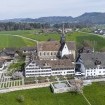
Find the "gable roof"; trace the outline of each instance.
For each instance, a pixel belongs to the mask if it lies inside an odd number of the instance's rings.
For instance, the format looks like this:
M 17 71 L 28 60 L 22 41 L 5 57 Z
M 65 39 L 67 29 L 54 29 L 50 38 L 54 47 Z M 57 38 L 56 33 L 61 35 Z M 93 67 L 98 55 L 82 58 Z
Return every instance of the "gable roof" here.
M 105 52 L 99 53 L 101 52 L 97 52 L 95 53 L 85 53 L 81 54 L 80 58 L 82 59 L 83 63 L 84 64 L 86 68 L 96 68 L 97 67 L 96 63 L 97 61 L 101 62 L 100 65 L 100 66 L 105 67 Z
M 61 58 L 64 59 L 70 59 L 73 63 L 75 60 L 73 56 L 73 54 L 69 54 L 71 55 L 65 55 Z
M 58 41 L 48 41 L 46 42 L 39 42 L 37 47 L 38 49 L 38 51 L 59 51 L 60 48 L 64 46 L 61 46 L 61 43 Z M 76 48 L 75 42 L 71 41 L 72 42 L 66 42 L 66 43 L 68 47 L 68 49 L 73 50 L 77 49 Z
M 53 61 L 49 60 L 34 60 L 29 62 L 26 66 L 27 67 L 30 63 L 34 63 L 38 66 L 42 68 L 47 66 L 53 68 L 51 69 L 62 68 L 69 68 L 73 69 L 75 67 L 73 63 L 72 63 L 70 59 L 62 59 L 58 60 L 51 60 Z
M 24 47 L 19 49 L 22 51 L 35 51 L 36 49 L 36 47 Z
M 45 42 L 39 42 L 38 45 L 38 51 L 58 51 L 60 46 L 60 43 L 57 41 L 49 41 Z
M 65 60 L 61 59 L 63 60 L 58 60 L 50 61 L 50 66 L 51 64 L 52 69 L 61 68 L 74 68 L 74 64 L 72 63 L 70 59 L 63 59 Z
M 76 43 L 73 41 L 67 41 L 66 43 L 68 47 L 68 49 L 72 50 L 76 50 Z

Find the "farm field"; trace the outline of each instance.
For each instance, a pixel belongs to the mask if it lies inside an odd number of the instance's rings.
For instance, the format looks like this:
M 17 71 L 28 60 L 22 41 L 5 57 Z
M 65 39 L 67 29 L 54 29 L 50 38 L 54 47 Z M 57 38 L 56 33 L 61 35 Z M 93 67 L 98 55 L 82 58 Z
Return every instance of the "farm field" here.
M 0 32 L 0 48 L 9 47 L 18 47 L 31 46 L 35 46 L 36 43 L 27 39 L 22 38 L 14 36 L 15 35 L 23 36 L 24 37 L 33 39 L 39 41 L 47 41 L 49 39 L 60 40 L 60 34 L 56 33 L 47 33 L 37 34 L 39 30 L 19 30 L 17 31 L 4 31 Z M 104 49 L 105 51 L 105 38 L 101 37 L 102 36 L 97 36 L 93 34 L 83 33 L 79 32 L 75 32 L 73 33 L 68 33 L 66 36 L 66 40 L 69 41 L 76 41 L 77 46 L 80 45 L 82 45 L 84 40 L 86 41 L 95 42 L 95 46 L 94 46 L 96 50 L 100 50 Z
M 84 98 L 81 94 L 67 93 L 57 94 L 53 94 L 50 89 L 51 88 L 38 88 L 40 89 L 35 89 L 19 91 L 9 93 L 1 94 L 0 95 L 0 105 L 88 105 L 88 104 Z M 91 85 L 84 88 L 84 93 L 88 100 L 90 101 L 91 105 L 105 105 L 105 82 L 103 83 L 94 83 Z M 22 96 L 24 97 L 24 101 L 23 102 L 19 102 L 17 101 L 17 97 L 20 97 L 18 96 Z
M 7 35 L 0 35 L 0 49 L 5 48 L 11 48 L 9 47 L 16 48 L 24 47 L 29 46 L 27 47 L 31 46 L 35 46 L 35 42 L 31 41 L 21 38 L 13 36 Z

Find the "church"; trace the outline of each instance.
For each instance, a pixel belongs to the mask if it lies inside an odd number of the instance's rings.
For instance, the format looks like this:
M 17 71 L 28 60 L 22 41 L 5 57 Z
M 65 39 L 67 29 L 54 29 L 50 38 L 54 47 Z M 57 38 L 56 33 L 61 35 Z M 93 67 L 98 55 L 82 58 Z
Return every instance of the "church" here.
M 63 33 L 62 33 L 60 41 L 53 41 L 39 42 L 37 46 L 37 53 L 40 60 L 55 60 L 59 59 L 70 58 L 75 59 L 75 56 L 76 46 L 74 41 L 66 41 L 65 35 L 63 30 Z
M 37 52 L 36 57 L 33 58 L 35 59 L 31 59 L 29 63 L 28 62 L 26 66 L 25 67 L 25 76 L 28 77 L 33 77 L 37 76 L 35 77 L 42 76 L 48 76 L 65 75 L 74 75 L 75 73 L 75 57 L 76 47 L 75 42 L 71 41 L 70 42 L 66 42 L 66 38 L 64 33 L 64 29 L 62 32 L 62 34 L 60 40 L 61 41 L 51 41 L 39 42 L 37 45 Z

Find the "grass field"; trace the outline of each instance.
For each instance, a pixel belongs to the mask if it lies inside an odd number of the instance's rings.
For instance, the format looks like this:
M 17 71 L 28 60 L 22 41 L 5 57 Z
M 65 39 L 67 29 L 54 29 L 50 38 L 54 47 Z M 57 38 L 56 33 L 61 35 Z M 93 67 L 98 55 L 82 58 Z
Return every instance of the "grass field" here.
M 15 48 L 16 47 L 17 48 L 29 46 L 35 46 L 35 42 L 30 41 L 25 39 L 13 36 L 7 35 L 0 35 L 0 48 L 6 48 L 11 47 Z
M 85 95 L 92 105 L 105 105 L 105 82 L 98 82 L 100 83 L 95 83 L 91 86 L 85 87 L 84 89 L 84 93 Z
M 14 92 L 4 94 L 0 94 L 0 105 L 88 105 L 88 104 L 85 100 L 81 94 L 66 93 L 60 94 L 53 94 L 50 89 L 51 88 L 43 88 L 39 89 L 36 89 L 26 90 Z M 84 89 L 84 93 L 85 95 L 92 105 L 105 105 L 105 83 L 102 84 L 98 83 L 94 83 L 93 85 L 85 87 Z M 24 96 L 24 102 L 20 103 L 17 101 L 17 97 L 21 95 Z
M 74 93 L 74 95 L 70 93 L 56 94 L 51 93 L 50 88 L 43 88 L 41 89 L 35 89 L 23 91 L 19 91 L 5 94 L 0 95 L 0 105 L 88 105 L 87 103 L 81 95 L 75 95 Z M 22 103 L 20 103 L 16 100 L 19 95 L 23 95 L 25 99 L 26 100 Z
M 4 31 L 0 32 L 0 48 L 9 47 L 19 47 L 30 46 L 34 46 L 35 44 L 36 43 L 29 40 L 13 36 L 14 35 L 18 35 L 26 37 L 40 41 L 46 41 L 51 38 L 52 39 L 56 40 L 60 40 L 60 35 L 57 33 L 41 34 L 35 34 L 37 33 L 35 32 L 39 30 L 20 30 L 16 31 Z M 69 41 L 76 41 L 77 45 L 81 45 L 84 40 L 95 41 L 96 43 L 95 49 L 96 48 L 98 50 L 105 49 L 105 38 L 99 37 L 101 36 L 97 36 L 93 34 L 91 34 L 91 35 L 87 33 L 75 32 L 71 34 L 67 34 L 66 36 L 66 40 Z

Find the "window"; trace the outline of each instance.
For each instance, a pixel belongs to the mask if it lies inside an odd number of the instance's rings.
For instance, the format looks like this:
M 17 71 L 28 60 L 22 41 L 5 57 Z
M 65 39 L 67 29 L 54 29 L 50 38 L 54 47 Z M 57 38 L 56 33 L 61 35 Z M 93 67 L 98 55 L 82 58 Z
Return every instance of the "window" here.
M 101 73 L 101 71 L 98 72 Z
M 99 69 L 103 69 L 101 66 Z
M 74 73 L 74 71 L 67 71 L 67 73 Z
M 52 55 L 53 55 L 52 51 L 51 54 Z
M 49 53 L 46 54 L 49 55 Z
M 56 55 L 56 52 L 53 54 Z
M 40 51 L 40 55 L 41 57 L 41 53 Z
M 45 55 L 46 55 L 45 51 L 44 54 Z

